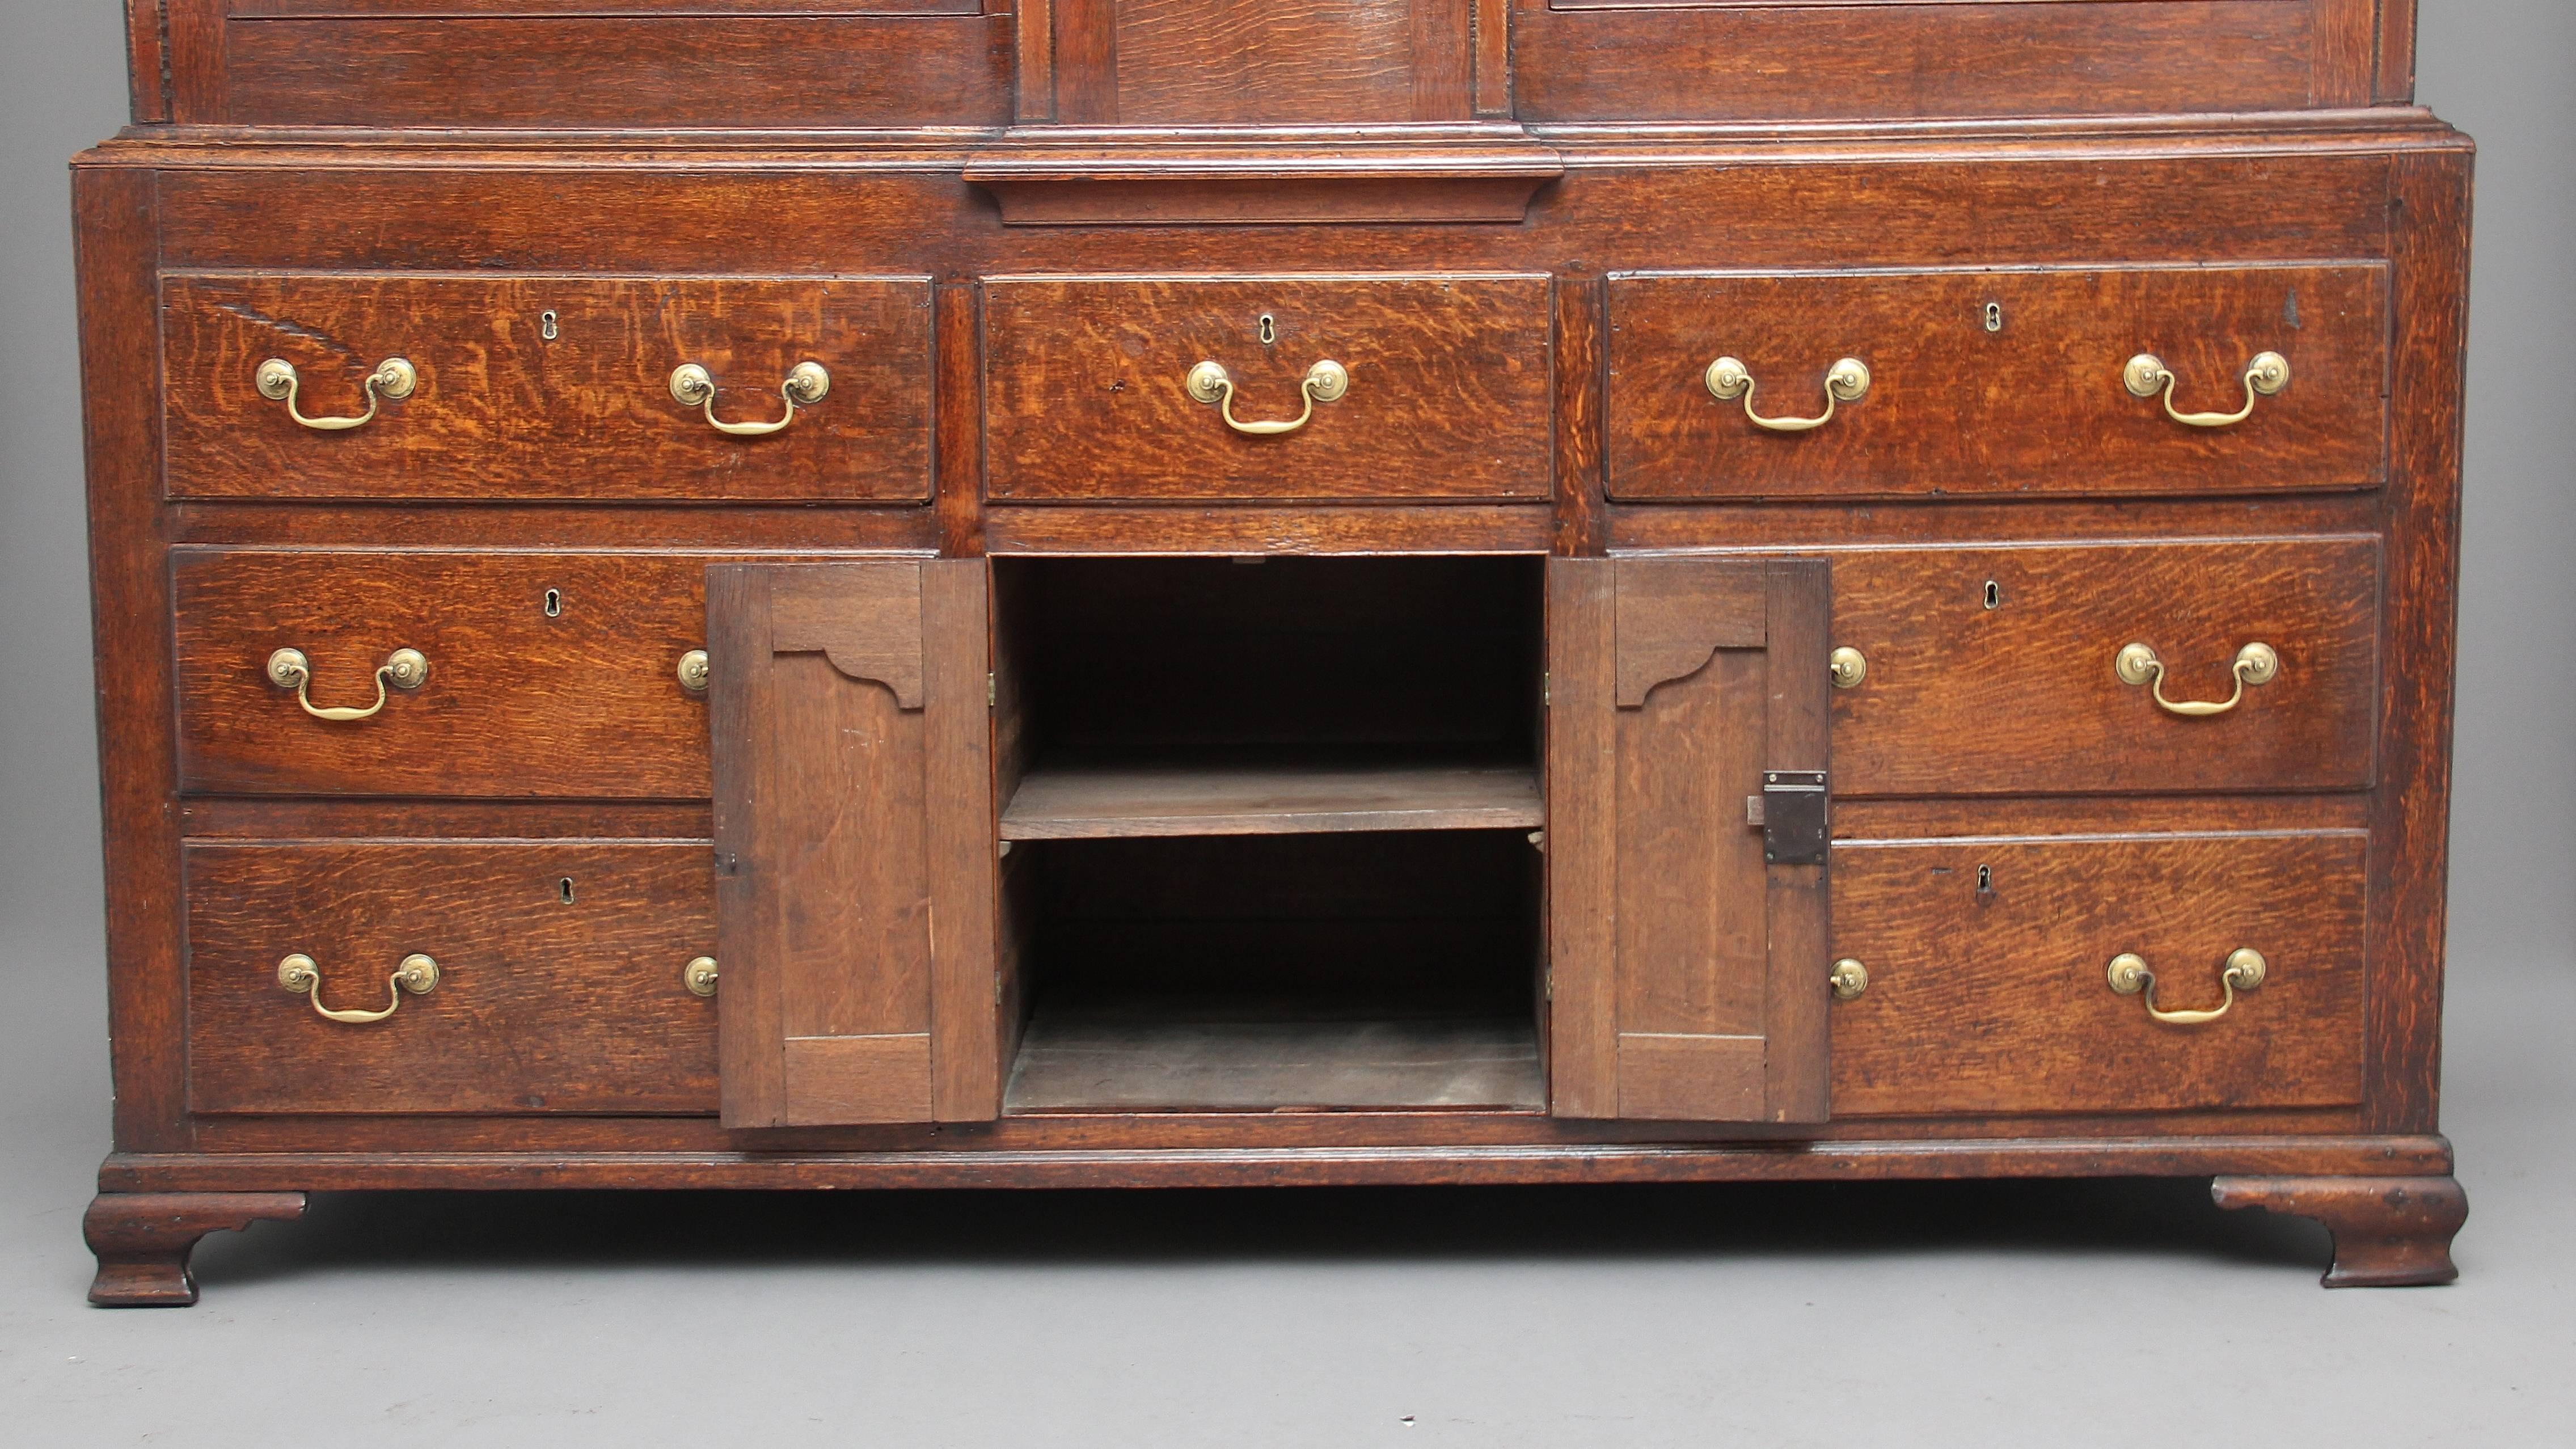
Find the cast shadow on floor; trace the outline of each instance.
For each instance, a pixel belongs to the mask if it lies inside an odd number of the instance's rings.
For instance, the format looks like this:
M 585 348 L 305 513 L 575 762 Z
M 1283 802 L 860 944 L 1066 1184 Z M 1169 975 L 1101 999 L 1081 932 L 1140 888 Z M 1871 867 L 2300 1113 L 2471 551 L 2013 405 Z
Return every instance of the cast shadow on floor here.
M 2307 1218 L 2216 1209 L 2205 1178 L 1964 1182 L 1151 1190 L 736 1192 L 522 1191 L 316 1194 L 305 1220 L 208 1237 L 195 1258 L 205 1288 L 350 1270 L 488 1273 L 636 1268 L 990 1266 L 994 1268 L 1428 1262 L 1477 1263 L 1852 1261 L 1973 1253 L 2033 1259 L 2162 1255 L 2181 1260 L 2322 1269 L 2331 1255 L 2328 1234 Z

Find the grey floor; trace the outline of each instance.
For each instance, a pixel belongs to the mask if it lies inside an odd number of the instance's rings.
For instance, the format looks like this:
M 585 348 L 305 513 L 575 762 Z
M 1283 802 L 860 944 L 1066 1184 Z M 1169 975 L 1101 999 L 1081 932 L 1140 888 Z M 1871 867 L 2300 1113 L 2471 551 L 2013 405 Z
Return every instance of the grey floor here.
M 2473 1203 L 2457 1285 L 2436 1289 L 2324 1292 L 2325 1235 L 2305 1221 L 2217 1213 L 2200 1181 L 1721 1188 L 910 1195 L 550 1194 L 319 1197 L 307 1221 L 212 1238 L 198 1256 L 204 1301 L 193 1310 L 88 1310 L 78 1220 L 105 1133 L 103 1073 L 54 1037 L 88 1015 L 99 964 L 57 957 L 9 974 L 38 988 L 5 1022 L 6 1178 L 0 1192 L 0 1442 L 51 1445 L 274 1445 L 326 1432 L 363 1445 L 1429 1445 L 2546 1445 L 2576 1442 L 2576 1286 L 2568 1204 L 2576 1199 L 2576 1067 L 2562 1045 L 2576 987 L 2566 967 L 2462 964 L 2453 987 L 2447 1115 Z

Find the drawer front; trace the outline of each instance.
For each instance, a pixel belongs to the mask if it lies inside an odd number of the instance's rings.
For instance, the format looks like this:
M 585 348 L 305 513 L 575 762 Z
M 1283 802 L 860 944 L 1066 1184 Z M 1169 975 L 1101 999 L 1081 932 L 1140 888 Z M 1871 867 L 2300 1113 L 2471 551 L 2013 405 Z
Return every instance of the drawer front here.
M 186 549 L 174 551 L 181 788 L 201 792 L 480 797 L 705 798 L 710 790 L 705 697 L 682 684 L 679 664 L 704 643 L 703 556 Z M 418 687 L 384 689 L 382 708 L 366 719 L 318 719 L 268 672 L 275 650 L 298 649 L 309 665 L 304 698 L 316 710 L 365 709 L 377 699 L 376 673 L 398 649 L 416 650 L 427 663 Z
M 605 278 L 230 273 L 168 275 L 163 290 L 169 495 L 180 498 L 440 499 L 922 500 L 930 496 L 930 284 L 926 278 Z M 713 418 L 732 426 L 774 424 L 790 415 L 782 388 L 802 364 L 821 367 L 825 390 L 775 433 L 727 434 L 673 392 L 673 372 L 690 363 L 702 368 L 714 387 Z M 408 397 L 383 397 L 362 426 L 319 429 L 300 424 L 289 410 L 325 423 L 366 415 L 370 375 L 397 357 L 415 373 Z M 275 398 L 260 389 L 262 365 L 273 358 L 295 369 L 295 395 Z
M 1552 489 L 1549 279 L 1538 275 L 1418 275 L 1377 277 L 1001 278 L 988 281 L 985 318 L 988 496 L 1000 500 L 1546 499 Z M 1222 367 L 1232 391 L 1208 402 L 1192 394 L 1191 374 L 1203 361 Z M 1308 407 L 1307 397 L 1334 391 L 1315 370 L 1328 360 L 1345 370 L 1347 390 Z M 1257 425 L 1307 419 L 1292 431 L 1250 435 L 1228 425 Z
M 2385 480 L 2389 327 L 2387 267 L 2376 262 L 2338 265 L 1625 276 L 1610 281 L 1609 493 L 1623 499 L 1942 495 L 2135 495 L 2345 489 L 2375 486 Z M 2184 414 L 2234 414 L 2249 401 L 2248 365 L 2267 352 L 2287 360 L 2287 383 L 2232 426 L 2191 426 L 2169 416 L 2163 393 L 2142 398 L 2126 384 L 2130 360 L 2151 355 L 2172 378 L 2171 409 Z M 1739 361 L 1751 396 L 1721 399 L 1708 383 L 1719 357 Z M 1829 373 L 1846 357 L 1865 366 L 1868 386 L 1829 396 Z M 1826 417 L 1802 432 L 1760 426 Z
M 2365 788 L 2374 780 L 2381 560 L 2377 539 L 2342 537 L 2292 540 L 1871 550 L 1835 557 L 1832 644 L 1860 652 L 1866 669 L 1857 686 L 1834 690 L 1833 764 L 1837 794 L 1950 795 Z M 2132 685 L 2118 667 L 2128 645 L 2145 644 L 2160 668 Z M 2236 689 L 2237 678 L 2260 676 L 2248 646 L 2267 646 L 2277 664 L 2268 681 Z M 2188 709 L 2237 701 L 2222 713 L 2176 713 L 2158 700 Z
M 715 949 L 709 848 L 702 842 L 196 844 L 185 849 L 189 952 L 189 1075 L 192 1109 L 212 1113 L 712 1113 L 716 1104 L 716 1003 L 685 985 L 688 962 Z M 397 968 L 416 953 L 435 962 L 435 987 L 418 995 L 393 984 Z M 306 994 L 281 987 L 280 962 L 291 953 L 309 958 L 316 985 Z M 376 1021 L 329 1021 L 314 1006 L 339 1012 L 393 1011 Z
M 1833 1110 L 1837 1116 L 2143 1111 L 2350 1106 L 2361 1101 L 2365 1024 L 2364 928 L 2367 837 L 2360 833 L 1836 843 L 1832 950 L 1867 967 L 1867 991 L 1833 1006 Z M 2222 971 L 2240 949 L 2262 956 L 2263 981 L 2228 1001 Z M 2115 993 L 2108 968 L 2123 953 L 2140 957 L 2154 976 L 2152 992 Z M 2149 1002 L 2165 1013 L 2226 1009 L 2215 1021 L 2157 1021 Z

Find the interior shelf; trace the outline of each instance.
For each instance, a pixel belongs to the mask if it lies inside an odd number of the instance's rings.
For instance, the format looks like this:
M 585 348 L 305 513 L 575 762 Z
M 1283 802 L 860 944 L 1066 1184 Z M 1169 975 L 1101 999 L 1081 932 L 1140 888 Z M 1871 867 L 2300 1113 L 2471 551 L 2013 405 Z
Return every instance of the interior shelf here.
M 1335 1018 L 1294 1009 L 1198 1011 L 1163 1008 L 1063 1008 L 1038 1010 L 1027 1028 L 1006 1097 L 1005 1111 L 1140 1110 L 1448 1109 L 1543 1110 L 1544 1084 L 1535 1025 L 1531 1017 L 1421 1016 Z
M 1024 776 L 1001 817 L 1000 838 L 1013 841 L 1096 838 L 1536 828 L 1544 820 L 1536 767 L 1410 762 L 1406 763 L 1290 762 L 1245 765 L 1073 764 L 1036 768 Z

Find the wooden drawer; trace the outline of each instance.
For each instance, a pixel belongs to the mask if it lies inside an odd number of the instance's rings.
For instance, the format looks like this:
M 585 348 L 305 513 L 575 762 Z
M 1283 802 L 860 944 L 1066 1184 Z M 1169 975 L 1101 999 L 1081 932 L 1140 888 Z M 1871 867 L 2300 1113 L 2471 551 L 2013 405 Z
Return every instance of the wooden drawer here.
M 186 849 L 189 1083 L 192 1109 L 212 1113 L 466 1112 L 713 1113 L 716 1103 L 716 1003 L 686 988 L 686 964 L 715 950 L 711 869 L 704 842 L 404 842 L 193 845 Z M 369 1023 L 324 1020 L 311 997 L 281 988 L 280 961 L 292 952 L 312 959 L 320 1004 L 336 1011 L 379 1011 L 398 997 L 391 977 L 414 952 L 436 962 L 434 990 L 400 994 L 392 1015 Z
M 2366 834 L 2342 832 L 2106 838 L 1837 842 L 1833 856 L 1833 954 L 1862 961 L 1870 978 L 1864 995 L 1832 1007 L 1833 1110 L 1836 1116 L 2140 1111 L 2351 1106 L 2361 1101 L 2365 1022 Z M 2107 971 L 2115 955 L 2134 952 L 2155 972 L 2154 1005 L 2167 1012 L 2224 1005 L 2223 963 L 2246 947 L 2264 957 L 2266 977 L 2213 1021 L 2187 1025 L 2151 1019 L 2145 994 L 2116 994 Z
M 930 284 L 926 278 L 722 278 L 225 273 L 166 275 L 163 284 L 168 493 L 177 498 L 437 499 L 924 500 L 930 496 Z M 407 398 L 381 401 L 372 421 L 339 431 L 303 427 L 257 385 L 263 362 L 277 358 L 296 369 L 295 409 L 319 420 L 364 415 L 369 374 L 390 357 L 408 361 L 418 378 Z M 716 384 L 714 417 L 728 424 L 774 423 L 788 413 L 781 386 L 801 363 L 823 367 L 828 389 L 774 434 L 728 435 L 673 394 L 673 371 L 693 362 Z
M 1834 690 L 1833 788 L 1846 795 L 1957 795 L 2361 788 L 2373 782 L 2377 722 L 2381 547 L 2374 537 L 2334 537 L 2178 543 L 2063 544 L 1855 551 L 1834 558 L 1832 645 L 1859 650 L 1867 669 L 1858 686 Z M 2238 659 L 2254 643 L 2271 648 L 2278 671 L 2222 715 L 2192 717 L 2160 708 L 2155 692 L 2177 704 L 2222 703 L 2233 695 Z M 2132 642 L 2149 646 L 2165 673 L 2135 686 L 2121 678 L 2117 658 Z
M 702 798 L 709 794 L 704 696 L 685 688 L 677 671 L 684 654 L 704 644 L 703 556 L 271 550 L 184 548 L 174 553 L 181 784 L 187 791 L 467 797 Z M 316 719 L 267 673 L 274 650 L 297 648 L 309 661 L 307 696 L 315 708 L 364 708 L 377 697 L 373 674 L 399 648 L 426 656 L 428 676 L 416 689 L 387 689 L 383 709 L 367 720 Z
M 2147 495 L 2367 488 L 2385 480 L 2389 314 L 2387 267 L 2366 264 L 1621 276 L 1610 280 L 1609 493 L 1623 499 L 1940 495 Z M 2248 364 L 2267 351 L 2287 359 L 2288 383 L 2232 427 L 2187 426 L 2125 384 L 2130 359 L 2151 354 L 2174 376 L 2173 407 L 2184 413 L 2233 413 L 2248 401 Z M 1720 400 L 1707 379 L 1718 357 L 1736 358 L 1752 381 L 1751 407 L 1768 419 L 1806 420 L 1826 415 L 1829 371 L 1847 357 L 1866 366 L 1867 391 L 1836 402 L 1830 420 L 1807 431 L 1770 431 L 1749 418 L 1745 399 Z
M 1552 489 L 1549 279 L 1538 275 L 1401 275 L 1365 277 L 999 278 L 988 281 L 985 315 L 988 496 L 998 500 L 1546 499 Z M 1261 437 L 1231 430 L 1222 409 L 1245 424 L 1298 419 L 1315 365 L 1328 360 L 1346 369 L 1347 393 L 1313 405 L 1305 426 Z M 1194 398 L 1188 382 L 1201 361 L 1221 365 L 1237 391 L 1215 404 Z

